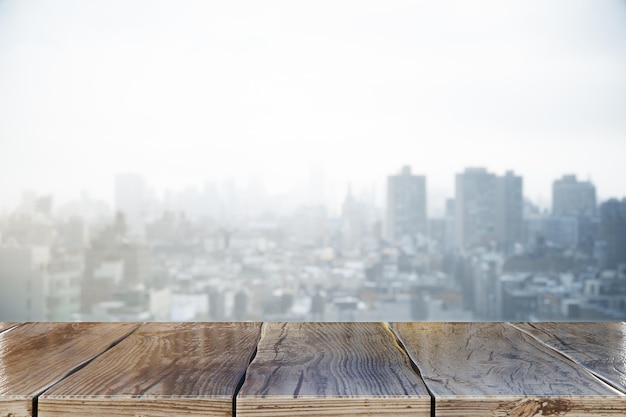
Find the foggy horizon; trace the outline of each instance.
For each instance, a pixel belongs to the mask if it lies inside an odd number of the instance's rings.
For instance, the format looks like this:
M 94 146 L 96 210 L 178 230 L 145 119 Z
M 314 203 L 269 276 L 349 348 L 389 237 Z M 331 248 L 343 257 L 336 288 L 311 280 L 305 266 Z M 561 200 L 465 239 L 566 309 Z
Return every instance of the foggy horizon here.
M 626 307 L 626 2 L 622 0 L 339 1 L 306 3 L 286 1 L 112 0 L 0 0 L 0 320 L 17 321 L 578 321 L 625 320 Z
M 115 197 L 115 178 L 121 175 L 131 175 L 140 177 L 144 180 L 147 188 L 160 202 L 170 196 L 192 191 L 201 193 L 205 187 L 213 187 L 218 191 L 232 183 L 241 193 L 251 189 L 262 194 L 269 199 L 284 198 L 288 202 L 287 206 L 293 209 L 299 206 L 322 205 L 327 209 L 330 216 L 338 216 L 343 202 L 350 191 L 359 200 L 364 200 L 375 205 L 380 210 L 386 210 L 386 184 L 388 177 L 399 173 L 402 167 L 409 166 L 415 175 L 422 175 L 426 177 L 427 200 L 427 216 L 433 218 L 439 218 L 444 215 L 446 201 L 455 197 L 453 189 L 448 195 L 441 189 L 431 190 L 429 182 L 429 176 L 425 173 L 419 172 L 413 167 L 407 164 L 402 164 L 394 171 L 375 182 L 358 184 L 350 181 L 340 185 L 327 180 L 323 184 L 321 197 L 311 190 L 314 175 L 319 173 L 321 179 L 325 179 L 324 170 L 310 170 L 308 178 L 303 177 L 301 181 L 288 189 L 271 191 L 264 182 L 262 178 L 251 176 L 244 178 L 229 177 L 218 179 L 208 179 L 192 184 L 184 184 L 178 187 L 164 187 L 152 182 L 150 178 L 138 172 L 120 172 L 111 176 L 110 191 L 104 196 L 92 193 L 87 188 L 63 197 L 53 192 L 29 188 L 24 190 L 10 203 L 0 204 L 0 213 L 9 214 L 19 208 L 26 196 L 51 197 L 54 210 L 85 198 L 105 203 L 113 214 L 116 210 Z M 544 187 L 548 190 L 545 196 L 530 196 L 524 189 L 523 198 L 542 211 L 551 212 L 553 182 L 567 175 L 576 175 L 568 171 L 549 181 Z M 604 196 L 598 192 L 598 202 L 626 198 L 626 191 L 619 195 Z M 453 188 L 455 175 L 468 168 L 484 168 L 492 172 L 487 166 L 468 166 L 449 176 Z M 258 215 L 263 211 L 281 213 L 289 209 L 277 207 L 270 207 L 259 211 Z M 590 177 L 577 176 L 578 181 L 589 181 L 598 189 L 603 189 Z M 513 171 L 513 173 L 525 179 L 523 173 Z M 493 173 L 502 175 L 511 170 Z
M 0 159 L 0 207 L 16 205 L 23 190 L 54 194 L 61 202 L 87 190 L 92 196 L 112 202 L 111 186 L 115 173 L 138 172 L 160 190 L 200 185 L 207 180 L 261 178 L 271 193 L 282 193 L 306 183 L 312 167 L 323 166 L 327 182 L 334 184 L 340 196 L 350 182 L 355 188 L 378 184 L 402 165 L 411 165 L 416 173 L 427 174 L 430 192 L 442 197 L 431 209 L 443 210 L 443 197 L 453 196 L 453 176 L 468 166 L 484 166 L 498 174 L 510 169 L 524 176 L 525 196 L 545 207 L 549 206 L 551 181 L 568 173 L 594 181 L 601 199 L 625 194 L 626 165 L 621 162 L 626 128 L 626 53 L 626 5 L 623 1 L 483 2 L 353 2 L 304 4 L 239 2 L 223 4 L 201 2 L 135 1 L 131 2 L 0 1 L 0 53 L 5 63 L 0 69 L 0 135 L 3 144 Z

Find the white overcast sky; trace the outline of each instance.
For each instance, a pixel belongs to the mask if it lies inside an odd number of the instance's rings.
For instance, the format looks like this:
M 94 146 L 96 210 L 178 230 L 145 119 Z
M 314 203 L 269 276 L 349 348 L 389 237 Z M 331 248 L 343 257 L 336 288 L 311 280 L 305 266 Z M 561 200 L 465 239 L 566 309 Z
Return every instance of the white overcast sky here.
M 52 1 L 0 0 L 0 204 L 16 204 L 23 189 L 55 193 L 61 200 L 78 195 L 82 189 L 112 202 L 115 173 L 140 172 L 157 188 L 201 184 L 208 179 L 260 177 L 274 191 L 285 190 L 307 179 L 311 166 L 324 166 L 326 178 L 342 189 L 348 180 L 357 186 L 373 182 L 380 183 L 406 163 L 427 176 L 432 206 L 443 207 L 443 198 L 453 194 L 454 174 L 469 166 L 484 166 L 499 174 L 510 168 L 524 176 L 526 196 L 548 204 L 552 181 L 566 172 L 593 179 L 601 198 L 626 196 L 626 0 L 510 1 L 179 1 Z

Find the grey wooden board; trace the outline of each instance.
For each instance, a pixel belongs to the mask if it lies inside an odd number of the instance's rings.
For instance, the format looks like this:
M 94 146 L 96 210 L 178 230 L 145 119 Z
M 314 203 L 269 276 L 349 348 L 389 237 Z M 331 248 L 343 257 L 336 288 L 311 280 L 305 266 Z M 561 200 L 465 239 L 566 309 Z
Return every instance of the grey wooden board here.
M 58 384 L 39 398 L 39 417 L 96 415 L 101 416 L 174 416 L 181 415 L 212 416 L 231 416 L 235 391 L 243 376 L 254 352 L 260 335 L 261 323 L 148 323 L 88 366 Z
M 326 416 L 404 415 L 419 416 L 430 416 L 430 397 L 422 381 L 412 368 L 408 358 L 396 343 L 392 333 L 381 323 L 268 323 L 259 345 L 257 354 L 249 367 L 247 375 L 236 402 L 238 416 L 291 416 L 295 415 Z
M 392 328 L 419 369 L 426 384 L 435 398 L 435 412 L 437 416 L 533 416 L 538 415 L 593 416 L 603 415 L 626 416 L 626 397 L 616 390 L 600 381 L 584 369 L 520 331 L 505 323 L 391 323 Z
M 0 416 L 32 416 L 32 403 L 36 395 L 60 380 L 69 373 L 88 362 L 125 336 L 139 325 L 134 323 L 25 323 L 5 332 L 0 333 Z
M 514 326 L 530 334 L 548 346 L 560 352 L 624 393 L 626 393 L 626 324 L 619 322 L 604 322 L 586 323 L 581 322 L 577 323 L 513 323 Z

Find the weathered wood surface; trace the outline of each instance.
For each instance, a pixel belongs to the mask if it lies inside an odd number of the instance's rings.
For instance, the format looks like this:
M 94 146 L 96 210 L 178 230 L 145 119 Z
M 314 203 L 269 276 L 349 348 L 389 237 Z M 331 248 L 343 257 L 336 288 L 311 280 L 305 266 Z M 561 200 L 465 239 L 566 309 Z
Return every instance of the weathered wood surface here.
M 41 392 L 60 380 L 65 376 L 94 358 L 136 328 L 138 324 L 126 323 L 25 323 L 5 332 L 0 333 L 0 416 L 32 416 L 33 399 Z
M 618 391 L 600 381 L 581 367 L 568 360 L 558 353 L 542 345 L 526 334 L 505 323 L 392 323 L 392 328 L 418 368 L 427 386 L 435 398 L 435 416 L 518 416 L 556 415 L 563 416 L 626 416 L 626 397 Z
M 39 398 L 39 417 L 96 415 L 102 417 L 111 416 L 174 416 L 178 415 L 217 416 L 232 416 L 232 399 L 255 350 L 261 328 L 261 323 L 148 323 L 118 345 L 80 371 L 62 381 Z
M 17 323 L 11 322 L 0 322 L 0 333 L 17 325 Z
M 528 333 L 550 347 L 557 350 L 564 355 L 582 366 L 622 392 L 626 394 L 626 324 L 618 322 L 607 322 L 599 323 L 515 323 L 514 326 Z
M 257 355 L 250 365 L 245 382 L 236 400 L 237 416 L 357 416 L 390 415 L 430 416 L 430 397 L 422 381 L 412 368 L 408 358 L 396 343 L 392 333 L 382 323 L 268 323 L 258 347 Z

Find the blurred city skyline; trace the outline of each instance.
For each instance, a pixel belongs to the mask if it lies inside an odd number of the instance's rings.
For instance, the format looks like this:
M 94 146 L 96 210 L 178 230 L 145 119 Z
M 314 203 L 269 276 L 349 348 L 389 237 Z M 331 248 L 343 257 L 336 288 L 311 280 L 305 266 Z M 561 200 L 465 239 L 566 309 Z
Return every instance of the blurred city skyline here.
M 62 203 L 84 191 L 113 205 L 112 184 L 116 173 L 133 172 L 143 175 L 159 192 L 231 179 L 245 183 L 250 178 L 262 180 L 271 195 L 305 188 L 312 169 L 321 169 L 338 205 L 349 183 L 356 189 L 374 186 L 381 202 L 384 198 L 384 178 L 405 164 L 429 178 L 429 211 L 443 212 L 445 198 L 453 196 L 453 176 L 467 167 L 484 166 L 500 174 L 510 169 L 524 177 L 525 195 L 544 208 L 550 207 L 550 182 L 568 173 L 596 183 L 599 200 L 624 195 L 626 110 L 626 3 L 618 0 L 479 2 L 319 2 L 309 5 L 286 2 L 249 2 L 95 1 L 0 1 L 0 190 L 0 206 L 7 210 L 19 203 L 23 189 L 52 194 Z
M 102 0 L 0 0 L 0 320 L 11 321 L 247 321 L 429 321 L 614 321 L 626 318 L 626 14 L 625 0 L 526 0 L 320 1 L 307 3 L 290 1 Z
M 468 167 L 454 176 L 455 196 L 446 200 L 445 214 L 437 217 L 427 212 L 428 178 L 413 171 L 411 166 L 403 166 L 386 176 L 385 205 L 376 206 L 372 193 L 346 190 L 339 212 L 333 213 L 314 200 L 324 195 L 323 183 L 314 175 L 300 201 L 290 202 L 268 196 L 257 182 L 243 189 L 232 182 L 157 196 L 145 179 L 138 174 L 120 174 L 115 177 L 115 207 L 82 195 L 78 201 L 57 208 L 53 196 L 25 193 L 19 206 L 9 213 L 0 213 L 0 320 L 156 321 L 235 320 L 323 321 L 424 320 L 447 321 L 502 320 L 517 321 L 622 320 L 626 313 L 626 198 L 616 196 L 606 201 L 598 201 L 595 184 L 568 174 L 551 182 L 553 205 L 544 211 L 524 198 L 524 177 L 513 172 L 497 173 L 483 167 Z
M 345 199 L 351 194 L 361 201 L 365 202 L 383 213 L 387 210 L 388 178 L 401 172 L 404 167 L 409 167 L 414 175 L 424 176 L 425 180 L 426 214 L 428 218 L 440 218 L 445 216 L 447 202 L 455 197 L 454 185 L 456 176 L 468 169 L 485 169 L 496 174 L 501 175 L 511 172 L 523 178 L 522 191 L 524 201 L 545 214 L 552 213 L 553 184 L 566 176 L 575 176 L 580 181 L 591 183 L 596 190 L 598 204 L 610 199 L 626 197 L 626 190 L 620 194 L 602 197 L 598 185 L 590 176 L 582 177 L 570 172 L 566 172 L 546 182 L 547 195 L 540 198 L 529 196 L 526 190 L 526 179 L 523 174 L 512 170 L 497 172 L 485 166 L 467 166 L 450 176 L 451 191 L 444 193 L 440 190 L 432 190 L 428 175 L 417 170 L 409 164 L 402 164 L 375 182 L 360 184 L 349 181 L 340 186 L 327 180 L 324 170 L 319 167 L 310 170 L 308 178 L 303 178 L 301 182 L 288 190 L 271 192 L 261 178 L 252 176 L 245 178 L 228 177 L 217 180 L 206 180 L 193 185 L 189 184 L 179 187 L 160 187 L 148 177 L 137 172 L 125 172 L 117 173 L 111 177 L 110 189 L 106 196 L 95 195 L 86 188 L 64 198 L 48 190 L 24 189 L 11 204 L 0 204 L 0 213 L 7 215 L 23 207 L 26 202 L 39 198 L 50 198 L 52 209 L 56 212 L 76 205 L 82 200 L 88 200 L 97 203 L 111 215 L 120 210 L 116 203 L 116 182 L 121 177 L 132 177 L 141 182 L 152 203 L 155 215 L 160 211 L 167 211 L 167 202 L 173 199 L 179 199 L 208 192 L 215 193 L 216 203 L 230 192 L 235 192 L 238 196 L 258 205 L 250 210 L 251 218 L 266 213 L 280 215 L 290 212 L 302 206 L 323 206 L 329 216 L 339 216 Z M 192 208 L 189 204 L 178 211 L 193 215 L 199 212 L 200 208 Z M 76 210 L 75 214 L 83 215 Z

